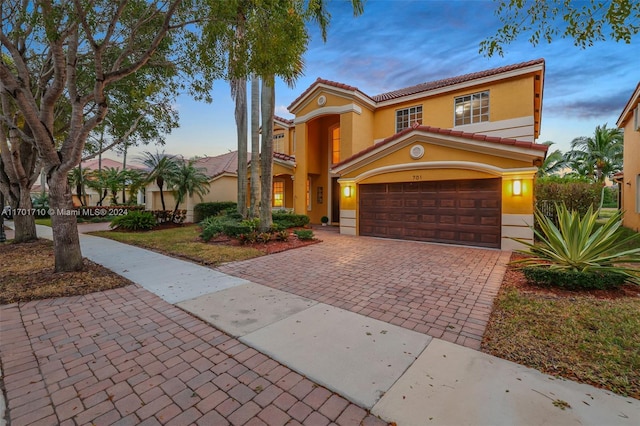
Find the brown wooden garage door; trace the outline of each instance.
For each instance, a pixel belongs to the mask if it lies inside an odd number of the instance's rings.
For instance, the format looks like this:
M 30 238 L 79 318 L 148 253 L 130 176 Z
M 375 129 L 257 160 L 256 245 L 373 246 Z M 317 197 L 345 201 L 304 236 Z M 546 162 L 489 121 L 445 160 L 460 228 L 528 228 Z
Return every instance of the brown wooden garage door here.
M 469 180 L 372 184 L 359 185 L 359 225 L 360 235 L 458 244 L 487 247 L 500 248 L 501 238 L 501 179 Z

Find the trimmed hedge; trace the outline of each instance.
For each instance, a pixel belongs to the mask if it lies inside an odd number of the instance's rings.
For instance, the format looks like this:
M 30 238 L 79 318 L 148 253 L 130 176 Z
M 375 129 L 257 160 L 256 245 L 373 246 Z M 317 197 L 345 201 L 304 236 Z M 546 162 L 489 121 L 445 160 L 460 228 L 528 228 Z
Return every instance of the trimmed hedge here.
M 569 290 L 580 290 L 599 289 L 604 290 L 617 288 L 623 284 L 626 280 L 626 276 L 622 274 L 611 272 L 586 272 L 567 270 L 551 269 L 547 267 L 536 267 L 531 266 L 522 268 L 522 272 L 529 281 L 539 285 L 557 287 Z
M 227 210 L 232 209 L 237 209 L 237 202 L 206 202 L 195 205 L 194 210 L 194 222 L 198 223 L 210 216 L 215 216 Z
M 310 220 L 308 216 L 306 215 L 290 213 L 274 212 L 272 215 L 273 223 L 278 225 L 285 229 L 299 227 L 303 227 L 309 224 Z

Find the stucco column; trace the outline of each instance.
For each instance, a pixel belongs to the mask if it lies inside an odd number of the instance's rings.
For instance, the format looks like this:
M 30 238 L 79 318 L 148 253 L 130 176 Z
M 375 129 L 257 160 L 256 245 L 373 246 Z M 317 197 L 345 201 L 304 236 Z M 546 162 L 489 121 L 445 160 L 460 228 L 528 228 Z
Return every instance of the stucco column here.
M 357 235 L 357 199 L 358 193 L 355 181 L 348 179 L 338 179 L 338 183 L 340 184 L 340 233 L 348 235 Z
M 307 127 L 306 123 L 296 124 L 296 141 L 295 148 L 296 166 L 293 177 L 293 202 L 294 212 L 298 214 L 307 214 L 306 197 L 307 167 L 308 158 L 307 157 Z

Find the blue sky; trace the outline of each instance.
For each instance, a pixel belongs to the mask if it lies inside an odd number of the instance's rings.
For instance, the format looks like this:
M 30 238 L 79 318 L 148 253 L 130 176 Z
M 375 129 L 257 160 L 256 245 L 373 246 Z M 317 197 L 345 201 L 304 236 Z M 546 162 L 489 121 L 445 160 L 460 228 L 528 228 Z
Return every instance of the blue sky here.
M 310 26 L 312 38 L 305 59 L 305 75 L 298 79 L 293 89 L 278 81 L 276 88 L 276 114 L 292 119 L 285 108 L 319 77 L 355 86 L 365 93 L 374 95 L 416 84 L 540 58 L 546 59 L 546 68 L 541 133 L 538 142 L 556 141 L 555 148 L 566 151 L 574 137 L 592 135 L 596 126 L 606 123 L 612 128 L 640 78 L 640 51 L 637 36 L 632 43 L 600 42 L 584 50 L 574 46 L 571 40 L 556 39 L 550 44 L 531 45 L 524 36 L 505 47 L 505 56 L 488 58 L 479 54 L 479 42 L 496 32 L 501 25 L 494 13 L 495 6 L 492 0 L 456 1 L 367 0 L 364 15 L 353 18 L 349 3 L 342 0 L 334 0 L 329 4 L 332 17 L 327 43 L 323 43 L 317 30 Z M 196 155 L 217 155 L 236 149 L 234 110 L 228 83 L 221 81 L 215 83 L 212 104 L 196 102 L 186 95 L 178 97 L 176 103 L 180 116 L 180 127 L 167 137 L 166 152 L 190 157 Z

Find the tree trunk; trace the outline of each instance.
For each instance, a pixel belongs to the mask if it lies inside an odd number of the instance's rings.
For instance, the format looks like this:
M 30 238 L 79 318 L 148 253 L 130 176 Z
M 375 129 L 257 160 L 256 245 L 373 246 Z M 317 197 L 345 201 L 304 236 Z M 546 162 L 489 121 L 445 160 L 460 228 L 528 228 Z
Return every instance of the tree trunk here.
M 253 75 L 251 82 L 251 170 L 250 201 L 249 218 L 255 218 L 260 216 L 260 207 L 259 203 L 260 197 L 260 134 L 260 82 L 257 76 Z
M 14 242 L 18 243 L 22 243 L 36 240 L 37 238 L 35 218 L 35 215 L 30 212 L 33 207 L 28 188 L 20 188 L 20 193 L 17 213 L 22 211 L 22 214 L 15 214 L 13 219 L 14 219 L 15 232 L 14 237 Z
M 237 130 L 238 160 L 237 177 L 238 186 L 237 205 L 237 210 L 243 217 L 247 217 L 247 174 L 248 170 L 247 163 L 247 120 L 246 79 L 242 78 L 232 81 L 234 86 L 233 90 L 235 98 L 235 118 Z
M 123 176 L 125 176 L 123 183 L 122 193 L 122 197 L 123 201 L 122 204 L 126 204 L 127 203 L 126 196 L 126 175 L 124 172 L 126 172 L 126 165 L 127 153 L 128 143 L 125 142 L 123 149 L 123 165 L 122 172 L 123 170 Z
M 72 199 L 66 175 L 55 169 L 48 178 L 49 190 L 49 200 L 50 204 L 52 224 L 54 248 L 55 268 L 55 272 L 66 272 L 79 271 L 83 269 L 83 261 L 81 252 L 77 227 L 77 219 L 75 215 L 70 213 L 73 210 Z
M 274 76 L 270 76 L 262 81 L 261 105 L 262 113 L 262 146 L 260 160 L 261 158 L 261 198 L 260 221 L 260 227 L 262 231 L 266 231 L 270 229 L 272 225 L 272 213 L 271 209 L 272 203 L 272 173 L 273 151 L 273 125 L 275 105 L 275 83 Z
M 160 191 L 160 196 L 162 208 L 162 211 L 166 211 L 164 196 L 163 191 L 163 187 L 164 181 L 162 178 L 158 178 L 156 181 Z

